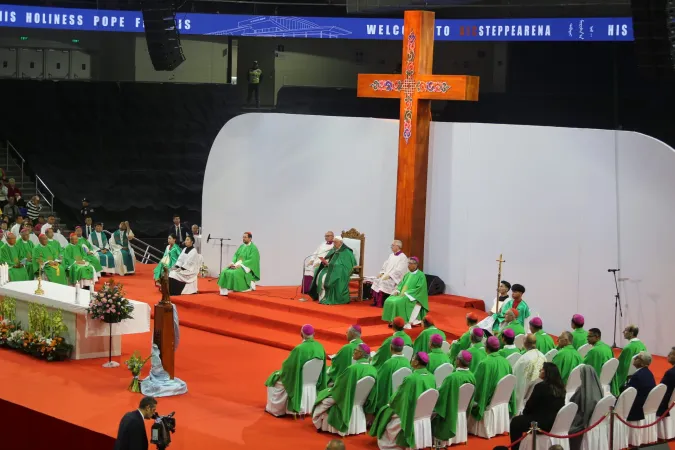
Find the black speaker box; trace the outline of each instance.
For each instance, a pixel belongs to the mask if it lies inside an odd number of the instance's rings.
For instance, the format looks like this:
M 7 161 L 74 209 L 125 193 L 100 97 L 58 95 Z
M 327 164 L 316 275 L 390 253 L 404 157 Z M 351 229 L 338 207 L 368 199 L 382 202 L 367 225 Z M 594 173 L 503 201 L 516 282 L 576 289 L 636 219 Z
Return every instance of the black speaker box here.
M 675 50 L 673 46 L 675 42 L 675 25 L 672 20 L 675 16 L 675 0 L 631 0 L 636 55 L 639 68 L 645 74 L 653 78 L 672 78 L 675 73 Z
M 428 289 L 428 295 L 436 295 L 443 294 L 445 290 L 445 283 L 440 277 L 433 275 L 426 274 L 426 278 Z
M 146 40 L 149 53 L 153 66 L 158 71 L 173 71 L 185 61 L 185 57 L 182 50 L 178 29 L 176 25 L 176 12 L 173 3 L 169 1 L 152 0 L 142 2 L 142 11 L 144 23 Z

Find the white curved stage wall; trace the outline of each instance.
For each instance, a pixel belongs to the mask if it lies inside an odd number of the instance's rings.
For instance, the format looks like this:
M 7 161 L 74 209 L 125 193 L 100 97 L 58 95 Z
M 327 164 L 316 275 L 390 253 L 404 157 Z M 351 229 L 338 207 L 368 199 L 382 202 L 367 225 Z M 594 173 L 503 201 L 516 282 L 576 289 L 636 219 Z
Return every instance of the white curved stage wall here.
M 624 318 L 618 323 L 617 344 L 624 345 L 620 331 L 625 324 L 636 323 L 642 328 L 640 336 L 655 354 L 666 354 L 675 341 L 675 330 L 668 321 L 675 303 L 669 295 L 669 279 L 675 272 L 675 238 L 670 230 L 675 222 L 675 152 L 664 144 L 641 134 L 600 130 L 484 124 L 433 123 L 431 131 L 425 270 L 445 280 L 448 292 L 492 301 L 496 280 L 496 258 L 504 253 L 503 279 L 527 286 L 526 297 L 534 314 L 542 316 L 547 330 L 556 334 L 569 327 L 570 316 L 578 312 L 585 314 L 587 326 L 601 328 L 605 342 L 612 344 L 614 285 L 608 268 L 620 268 Z M 387 256 L 394 228 L 398 122 L 390 120 L 271 114 L 245 114 L 227 123 L 216 138 L 206 168 L 203 196 L 203 233 L 232 238 L 223 252 L 224 263 L 231 259 L 244 231 L 251 231 L 261 253 L 262 285 L 298 285 L 301 275 L 302 261 L 321 241 L 326 230 L 340 231 L 354 226 L 367 235 L 366 270 L 373 275 Z M 214 276 L 218 270 L 218 243 L 204 244 L 204 258 Z

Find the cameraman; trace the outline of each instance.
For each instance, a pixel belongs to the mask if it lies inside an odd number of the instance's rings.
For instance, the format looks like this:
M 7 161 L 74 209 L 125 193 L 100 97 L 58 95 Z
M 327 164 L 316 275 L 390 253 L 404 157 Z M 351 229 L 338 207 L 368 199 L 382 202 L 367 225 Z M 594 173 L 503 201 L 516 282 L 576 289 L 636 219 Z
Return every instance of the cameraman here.
M 148 440 L 144 420 L 150 420 L 156 411 L 157 401 L 152 397 L 146 396 L 140 401 L 139 408 L 136 410 L 125 414 L 122 419 L 119 426 L 117 440 L 116 439 L 114 450 L 148 450 Z

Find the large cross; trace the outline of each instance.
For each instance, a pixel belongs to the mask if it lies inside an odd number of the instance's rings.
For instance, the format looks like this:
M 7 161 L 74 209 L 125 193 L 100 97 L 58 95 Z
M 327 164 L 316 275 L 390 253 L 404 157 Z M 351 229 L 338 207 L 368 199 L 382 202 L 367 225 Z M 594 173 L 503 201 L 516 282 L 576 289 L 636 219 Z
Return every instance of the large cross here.
M 358 74 L 358 97 L 392 98 L 400 99 L 397 190 L 396 199 L 395 238 L 404 242 L 404 251 L 411 256 L 418 256 L 422 262 L 424 251 L 429 135 L 431 116 L 431 100 L 467 100 L 476 101 L 478 97 L 479 78 L 475 76 L 455 75 L 433 75 L 434 12 L 424 11 L 406 11 L 404 17 L 404 42 L 402 54 L 402 75 L 378 74 Z

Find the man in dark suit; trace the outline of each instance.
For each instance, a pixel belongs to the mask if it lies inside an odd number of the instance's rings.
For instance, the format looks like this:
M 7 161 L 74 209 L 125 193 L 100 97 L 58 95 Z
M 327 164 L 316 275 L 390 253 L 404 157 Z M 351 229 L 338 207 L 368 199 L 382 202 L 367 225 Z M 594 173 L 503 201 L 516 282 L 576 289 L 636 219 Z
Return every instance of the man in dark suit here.
M 117 439 L 115 443 L 114 450 L 148 450 L 148 440 L 144 420 L 150 420 L 155 413 L 157 402 L 153 397 L 144 397 L 141 401 L 137 410 L 126 413 L 123 417 L 119 426 Z
M 186 237 L 192 235 L 189 229 L 181 223 L 179 214 L 174 214 L 173 221 L 173 225 L 169 229 L 168 234 L 174 234 L 177 238 L 178 243 L 182 246 L 184 246 L 184 242 Z
M 628 421 L 638 421 L 644 419 L 644 413 L 643 408 L 647 398 L 652 389 L 656 386 L 655 379 L 652 372 L 648 369 L 652 361 L 652 355 L 643 351 L 634 357 L 633 364 L 637 370 L 632 376 L 626 384 L 624 388 L 632 387 L 636 389 L 637 395 L 627 418 Z
M 665 394 L 661 403 L 657 411 L 657 417 L 660 417 L 668 408 L 675 386 L 675 347 L 673 347 L 667 357 L 668 362 L 673 365 L 664 375 L 660 383 L 666 385 L 667 388 Z M 667 415 L 670 416 L 670 411 Z

